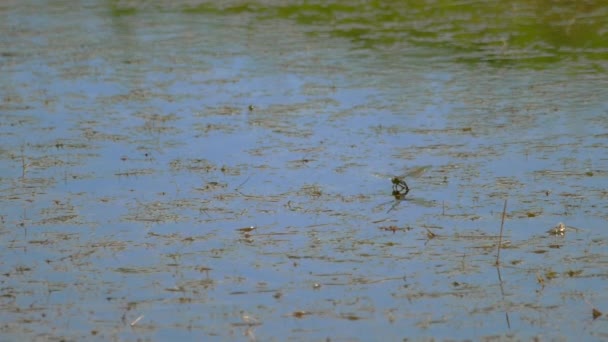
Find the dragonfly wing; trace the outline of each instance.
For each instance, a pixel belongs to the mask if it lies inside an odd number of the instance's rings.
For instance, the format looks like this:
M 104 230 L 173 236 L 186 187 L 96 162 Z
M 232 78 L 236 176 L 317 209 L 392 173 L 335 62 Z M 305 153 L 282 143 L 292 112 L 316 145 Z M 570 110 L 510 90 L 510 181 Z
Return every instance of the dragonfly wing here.
M 414 168 L 410 170 L 402 176 L 399 178 L 415 178 L 420 176 L 432 167 L 429 165 L 424 165 L 426 166 L 422 166 Z
M 393 175 L 384 173 L 374 172 L 371 174 L 375 177 L 383 179 L 387 179 L 391 180 L 394 178 L 402 179 L 407 178 L 413 178 L 418 177 L 423 174 L 432 167 L 430 166 L 432 165 L 424 165 L 426 166 L 422 166 L 414 168 L 403 174 L 397 177 L 395 177 L 393 173 Z

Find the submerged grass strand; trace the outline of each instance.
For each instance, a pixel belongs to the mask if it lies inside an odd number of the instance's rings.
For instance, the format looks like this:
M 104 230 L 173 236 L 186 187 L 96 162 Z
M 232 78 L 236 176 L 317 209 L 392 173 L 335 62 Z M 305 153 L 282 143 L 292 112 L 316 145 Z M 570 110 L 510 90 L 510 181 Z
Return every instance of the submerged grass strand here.
M 500 253 L 502 242 L 504 224 L 506 213 L 507 201 L 505 198 L 504 205 L 502 215 L 500 230 L 499 237 L 498 250 L 497 252 L 496 263 L 497 267 L 500 263 Z

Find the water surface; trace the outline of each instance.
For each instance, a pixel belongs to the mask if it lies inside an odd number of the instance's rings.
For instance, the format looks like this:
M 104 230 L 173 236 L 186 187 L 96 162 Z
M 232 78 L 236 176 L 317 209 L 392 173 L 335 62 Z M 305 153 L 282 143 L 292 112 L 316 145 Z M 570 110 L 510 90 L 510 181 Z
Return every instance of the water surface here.
M 3 5 L 0 44 L 0 137 L 0 180 L 1 302 L 0 330 L 7 340 L 202 340 L 257 340 L 548 339 L 606 339 L 606 272 L 607 166 L 608 97 L 605 6 L 592 2 L 580 5 L 520 1 L 508 4 L 395 3 L 383 6 L 366 2 L 319 4 L 236 2 L 216 4 L 171 2 L 152 5 L 123 1 L 48 4 L 33 2 Z M 405 179 L 412 191 L 399 203 L 391 195 L 391 178 L 421 167 L 427 172 Z M 562 221 L 566 227 L 565 235 L 546 232 Z M 505 200 L 507 204 L 502 238 L 500 232 Z

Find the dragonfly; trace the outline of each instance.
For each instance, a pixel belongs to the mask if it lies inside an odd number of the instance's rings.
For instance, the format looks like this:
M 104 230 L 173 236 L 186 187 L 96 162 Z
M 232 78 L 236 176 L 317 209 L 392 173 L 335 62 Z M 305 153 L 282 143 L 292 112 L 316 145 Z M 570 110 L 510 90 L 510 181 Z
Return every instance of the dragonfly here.
M 405 180 L 405 178 L 413 178 L 418 177 L 426 172 L 430 167 L 429 165 L 417 167 L 409 171 L 401 176 L 397 176 L 390 178 L 393 185 L 393 190 L 392 194 L 396 199 L 400 199 L 404 198 L 409 193 L 410 189 Z
M 387 213 L 391 211 L 398 205 L 400 201 L 405 200 L 405 198 L 410 191 L 410 188 L 405 180 L 407 178 L 415 178 L 420 176 L 426 172 L 432 166 L 428 165 L 417 167 L 412 169 L 400 176 L 395 176 L 391 177 L 392 189 L 392 195 L 396 201 L 392 206 L 387 212 Z
M 566 232 L 571 230 L 578 231 L 582 231 L 585 229 L 577 228 L 570 226 L 566 227 L 565 223 L 560 222 L 554 227 L 548 230 L 547 232 L 549 235 L 560 236 L 564 236 Z
M 391 180 L 393 187 L 392 195 L 397 199 L 399 199 L 403 198 L 408 194 L 410 190 L 407 184 L 404 179 L 397 177 L 393 177 Z

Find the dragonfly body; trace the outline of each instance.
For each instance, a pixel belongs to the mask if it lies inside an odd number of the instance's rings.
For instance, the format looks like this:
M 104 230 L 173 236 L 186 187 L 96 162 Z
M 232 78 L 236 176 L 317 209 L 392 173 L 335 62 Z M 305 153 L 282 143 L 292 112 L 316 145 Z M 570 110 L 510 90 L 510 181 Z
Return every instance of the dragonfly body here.
M 409 192 L 409 188 L 407 184 L 404 179 L 397 177 L 393 177 L 391 180 L 393 187 L 392 195 L 396 198 L 399 199 L 404 198 Z

